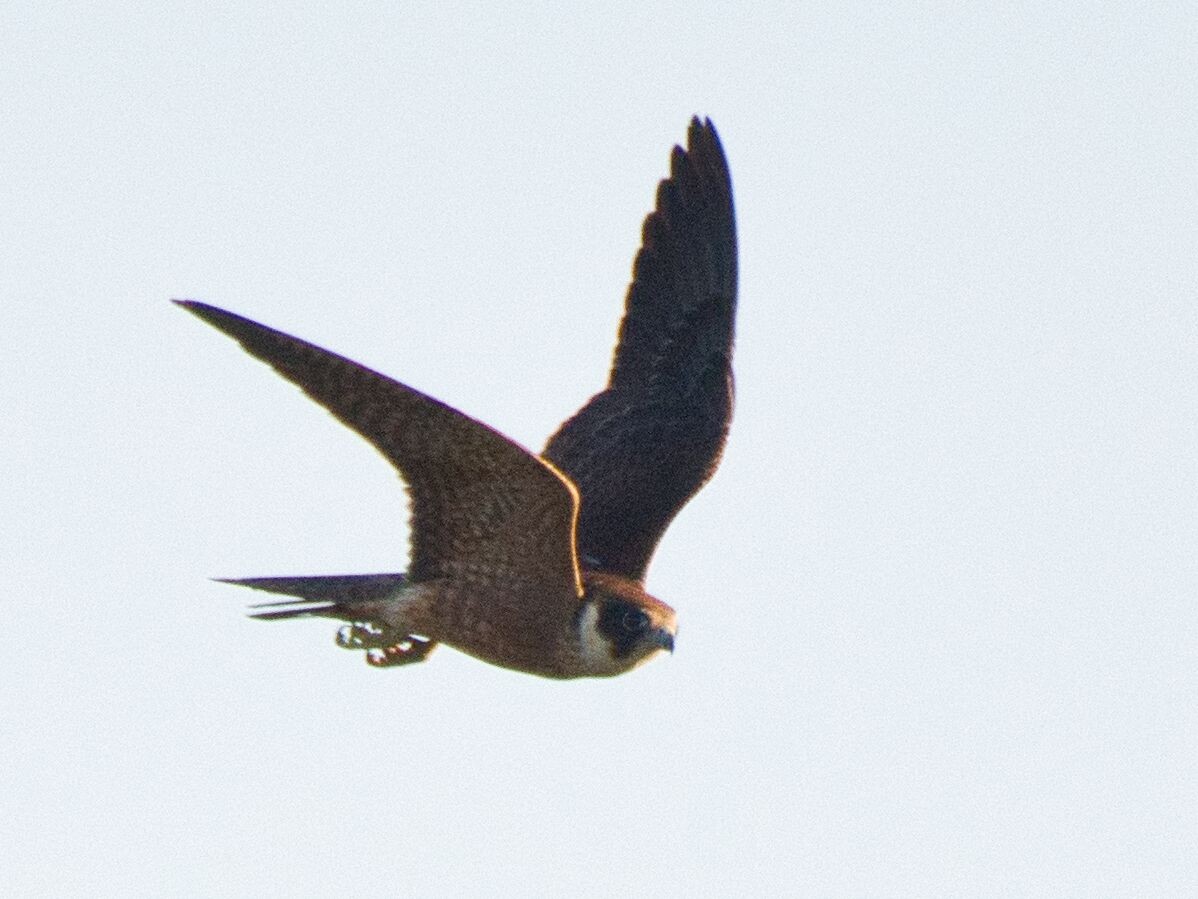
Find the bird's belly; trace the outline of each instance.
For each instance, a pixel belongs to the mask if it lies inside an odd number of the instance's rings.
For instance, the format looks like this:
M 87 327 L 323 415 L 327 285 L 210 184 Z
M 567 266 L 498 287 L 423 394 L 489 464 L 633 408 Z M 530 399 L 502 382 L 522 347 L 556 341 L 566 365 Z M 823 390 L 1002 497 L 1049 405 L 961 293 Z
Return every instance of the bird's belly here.
M 486 662 L 505 668 L 552 678 L 584 677 L 588 672 L 580 669 L 572 607 L 578 601 L 571 596 L 549 598 L 518 589 L 495 591 L 469 584 L 438 581 L 413 586 L 420 594 L 407 596 L 405 620 L 409 629 Z M 556 610 L 546 614 L 546 607 Z

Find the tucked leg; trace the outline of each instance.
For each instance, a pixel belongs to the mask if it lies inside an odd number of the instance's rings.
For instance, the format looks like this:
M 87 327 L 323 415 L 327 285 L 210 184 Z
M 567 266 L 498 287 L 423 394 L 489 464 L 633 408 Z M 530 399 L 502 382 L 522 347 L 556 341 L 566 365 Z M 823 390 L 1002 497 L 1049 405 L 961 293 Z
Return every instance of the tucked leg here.
M 337 645 L 343 648 L 358 650 L 383 649 L 406 639 L 406 635 L 390 626 L 369 620 L 358 620 L 342 626 L 337 630 L 336 641 Z

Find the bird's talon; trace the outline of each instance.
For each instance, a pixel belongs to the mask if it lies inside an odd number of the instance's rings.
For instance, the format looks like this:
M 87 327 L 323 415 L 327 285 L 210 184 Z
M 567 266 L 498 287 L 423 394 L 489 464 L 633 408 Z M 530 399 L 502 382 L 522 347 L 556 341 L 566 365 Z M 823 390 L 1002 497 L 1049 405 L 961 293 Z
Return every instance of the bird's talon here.
M 366 662 L 373 667 L 394 667 L 422 661 L 428 656 L 435 644 L 431 641 L 409 635 L 391 645 L 383 647 L 372 647 L 366 651 Z

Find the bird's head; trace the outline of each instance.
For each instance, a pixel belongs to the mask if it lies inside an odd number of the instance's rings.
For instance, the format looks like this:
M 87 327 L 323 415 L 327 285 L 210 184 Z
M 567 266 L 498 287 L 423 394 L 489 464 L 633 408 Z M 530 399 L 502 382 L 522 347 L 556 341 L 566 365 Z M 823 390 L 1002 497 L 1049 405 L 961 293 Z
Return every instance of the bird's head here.
M 584 665 L 592 676 L 608 676 L 623 673 L 641 664 L 661 650 L 673 652 L 676 629 L 676 615 L 671 607 L 646 593 L 637 582 L 617 575 L 591 572 L 584 575 L 584 596 L 577 620 L 579 644 Z

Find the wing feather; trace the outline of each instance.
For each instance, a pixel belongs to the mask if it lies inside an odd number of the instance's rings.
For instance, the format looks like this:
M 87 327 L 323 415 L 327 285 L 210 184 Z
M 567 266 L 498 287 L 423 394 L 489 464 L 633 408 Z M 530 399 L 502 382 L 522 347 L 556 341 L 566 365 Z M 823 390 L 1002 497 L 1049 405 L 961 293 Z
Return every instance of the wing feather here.
M 578 530 L 578 549 L 584 565 L 641 580 L 664 531 L 678 512 L 714 473 L 724 448 L 733 409 L 732 357 L 737 286 L 737 243 L 730 174 L 719 138 L 711 122 L 692 119 L 687 149 L 673 148 L 670 177 L 659 184 L 655 209 L 645 219 L 608 384 L 553 435 L 542 454 L 574 482 L 581 496 Z
M 414 389 L 320 347 L 226 311 L 196 301 L 177 301 L 180 305 L 238 341 L 247 352 L 265 362 L 373 445 L 403 476 L 410 494 L 412 559 L 406 576 L 413 582 L 451 576 L 463 584 L 477 577 L 490 583 L 510 577 L 558 588 L 552 595 L 582 595 L 574 542 L 578 492 L 554 467 L 482 423 Z

